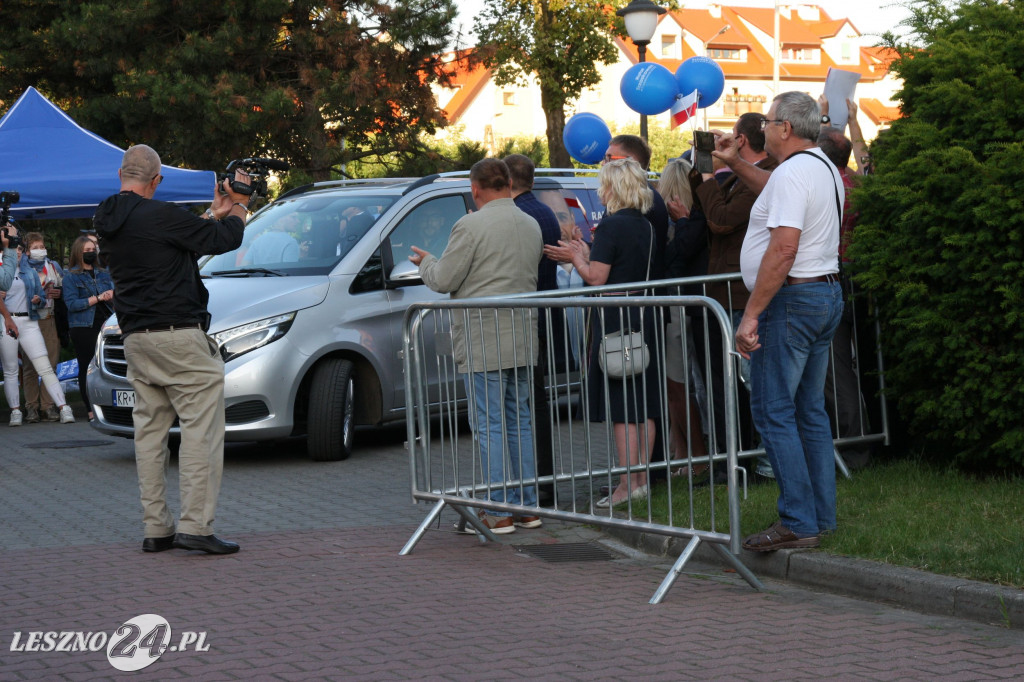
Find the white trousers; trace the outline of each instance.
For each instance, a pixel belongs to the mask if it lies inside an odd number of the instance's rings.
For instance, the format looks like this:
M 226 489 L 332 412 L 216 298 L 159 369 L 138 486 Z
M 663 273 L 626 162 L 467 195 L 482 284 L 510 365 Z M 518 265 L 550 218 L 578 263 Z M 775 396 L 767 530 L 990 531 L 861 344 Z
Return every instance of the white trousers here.
M 18 346 L 31 361 L 48 392 L 57 406 L 66 405 L 64 394 L 53 368 L 50 364 L 44 338 L 37 321 L 19 316 L 14 318 L 19 334 L 17 340 L 7 334 L 6 323 L 0 338 L 0 360 L 3 366 L 5 396 L 9 407 L 13 409 L 20 407 L 18 375 Z

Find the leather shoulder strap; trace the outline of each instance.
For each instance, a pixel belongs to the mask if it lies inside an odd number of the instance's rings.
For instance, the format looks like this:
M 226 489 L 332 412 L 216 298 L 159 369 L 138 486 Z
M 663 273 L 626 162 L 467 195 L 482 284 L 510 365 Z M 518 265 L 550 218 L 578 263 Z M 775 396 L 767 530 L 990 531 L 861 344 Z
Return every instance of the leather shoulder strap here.
M 788 159 L 801 154 L 808 155 L 822 162 L 828 170 L 835 180 L 835 177 L 832 171 L 832 167 L 830 163 L 820 156 L 808 150 L 802 150 L 792 154 Z M 835 198 L 840 226 L 842 223 L 842 205 L 839 199 L 838 191 L 834 185 Z M 842 184 L 841 177 L 839 184 Z

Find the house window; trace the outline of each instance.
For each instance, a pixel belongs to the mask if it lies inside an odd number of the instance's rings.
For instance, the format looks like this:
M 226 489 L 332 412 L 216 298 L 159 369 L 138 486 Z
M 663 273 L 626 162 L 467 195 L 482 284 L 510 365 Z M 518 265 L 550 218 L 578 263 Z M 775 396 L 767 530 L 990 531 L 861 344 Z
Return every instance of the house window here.
M 815 61 L 815 50 L 810 48 L 787 48 L 782 50 L 781 57 L 783 61 Z
M 848 61 L 852 60 L 852 45 L 848 42 L 843 42 L 841 50 L 841 57 L 843 61 Z
M 507 106 L 514 106 L 516 102 L 515 101 L 515 92 L 511 91 L 503 91 L 503 104 Z
M 742 60 L 742 51 L 738 49 L 721 49 L 713 48 L 708 50 L 708 56 L 714 60 Z
M 661 57 L 666 58 L 678 58 L 677 41 L 675 35 L 662 35 L 661 40 Z

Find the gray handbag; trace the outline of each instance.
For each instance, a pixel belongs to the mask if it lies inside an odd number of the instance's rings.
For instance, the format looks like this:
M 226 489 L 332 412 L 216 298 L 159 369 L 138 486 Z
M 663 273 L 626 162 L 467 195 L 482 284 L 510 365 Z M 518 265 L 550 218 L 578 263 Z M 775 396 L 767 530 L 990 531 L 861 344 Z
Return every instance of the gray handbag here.
M 626 333 L 618 331 L 605 335 L 602 339 L 598 360 L 601 368 L 607 377 L 615 379 L 627 378 L 644 372 L 649 365 L 650 355 L 641 331 L 630 331 Z
M 599 350 L 598 363 L 607 378 L 622 379 L 644 373 L 649 364 L 650 360 L 650 353 L 644 340 L 642 331 L 629 331 L 625 332 L 621 330 L 606 334 L 602 338 Z M 651 240 L 648 259 L 647 280 L 650 275 L 650 262 L 653 251 L 654 230 L 652 225 L 651 232 Z

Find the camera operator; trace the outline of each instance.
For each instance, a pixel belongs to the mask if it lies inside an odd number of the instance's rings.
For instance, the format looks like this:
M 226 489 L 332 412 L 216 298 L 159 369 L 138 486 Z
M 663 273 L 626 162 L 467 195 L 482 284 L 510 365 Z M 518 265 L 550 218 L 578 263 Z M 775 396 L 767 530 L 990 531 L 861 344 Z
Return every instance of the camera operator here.
M 0 265 L 0 292 L 6 292 L 12 284 L 19 261 L 17 247 L 20 243 L 17 230 L 13 224 L 2 221 L 0 228 Z
M 143 551 L 158 552 L 176 547 L 216 554 L 237 553 L 239 545 L 216 538 L 212 527 L 222 476 L 224 432 L 224 364 L 215 341 L 205 334 L 209 327 L 208 293 L 200 278 L 197 256 L 224 253 L 237 248 L 242 241 L 249 196 L 236 191 L 238 182 L 246 183 L 248 176 L 236 171 L 234 184 L 225 178 L 203 218 L 177 205 L 152 199 L 162 179 L 160 156 L 147 145 L 135 145 L 126 150 L 119 173 L 121 192 L 101 202 L 93 221 L 118 294 L 113 300 L 123 336 L 129 379 L 135 392 L 134 420 L 136 457 L 145 527 Z M 179 465 L 181 513 L 177 528 L 166 503 L 167 439 L 176 415 L 180 423 Z

